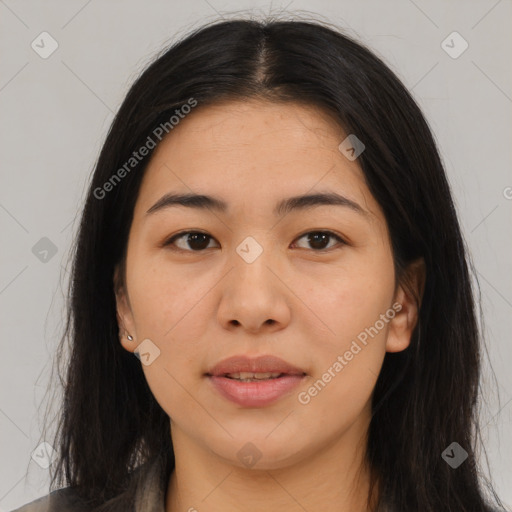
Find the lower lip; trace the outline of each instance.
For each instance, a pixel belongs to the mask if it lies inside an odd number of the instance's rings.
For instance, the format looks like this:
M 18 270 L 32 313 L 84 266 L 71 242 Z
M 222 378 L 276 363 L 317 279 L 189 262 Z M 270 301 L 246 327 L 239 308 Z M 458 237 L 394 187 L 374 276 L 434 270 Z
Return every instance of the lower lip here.
M 292 390 L 297 387 L 304 377 L 303 375 L 287 375 L 273 379 L 246 382 L 228 378 L 223 376 L 208 376 L 213 385 L 217 391 L 226 398 L 239 405 L 247 407 L 261 407 L 272 403 L 286 395 Z

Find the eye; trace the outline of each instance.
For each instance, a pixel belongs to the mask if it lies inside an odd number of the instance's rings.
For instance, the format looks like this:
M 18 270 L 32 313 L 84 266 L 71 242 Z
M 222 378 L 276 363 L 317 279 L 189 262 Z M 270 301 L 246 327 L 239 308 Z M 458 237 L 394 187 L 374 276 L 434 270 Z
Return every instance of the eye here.
M 346 245 L 346 242 L 341 237 L 334 233 L 330 231 L 311 231 L 304 234 L 297 239 L 298 240 L 302 239 L 307 237 L 307 243 L 311 244 L 316 253 L 333 247 L 325 247 L 328 240 L 333 238 L 337 240 L 341 245 Z
M 199 252 L 207 248 L 208 248 L 208 240 L 214 240 L 211 236 L 205 233 L 197 231 L 185 231 L 187 232 L 182 232 L 175 235 L 165 242 L 164 242 L 163 246 L 167 246 L 174 245 L 176 240 L 184 239 L 181 245 L 177 248 L 183 250 L 190 252 Z M 176 249 L 173 246 L 172 249 Z

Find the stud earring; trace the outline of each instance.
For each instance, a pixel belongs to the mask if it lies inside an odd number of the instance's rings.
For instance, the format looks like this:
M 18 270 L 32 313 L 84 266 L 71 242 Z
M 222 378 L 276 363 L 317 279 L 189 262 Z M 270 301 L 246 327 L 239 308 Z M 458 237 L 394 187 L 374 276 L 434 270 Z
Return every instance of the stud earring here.
M 127 338 L 129 341 L 133 341 L 133 337 L 132 336 L 128 334 L 127 337 Z

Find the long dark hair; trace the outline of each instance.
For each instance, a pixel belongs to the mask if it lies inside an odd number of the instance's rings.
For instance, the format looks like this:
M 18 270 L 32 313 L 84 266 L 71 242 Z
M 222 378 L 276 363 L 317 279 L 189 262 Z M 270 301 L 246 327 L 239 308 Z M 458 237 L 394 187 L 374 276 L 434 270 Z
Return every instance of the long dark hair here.
M 373 409 L 366 458 L 388 503 L 399 511 L 482 512 L 490 510 L 475 454 L 479 432 L 477 412 L 481 355 L 480 338 L 469 271 L 469 261 L 445 173 L 433 136 L 417 104 L 395 74 L 370 50 L 325 22 L 273 20 L 221 20 L 202 27 L 160 54 L 133 84 L 113 121 L 92 176 L 73 253 L 67 322 L 58 357 L 62 364 L 65 340 L 69 341 L 70 354 L 65 363 L 64 394 L 54 445 L 60 454 L 52 467 L 51 489 L 68 484 L 93 506 L 100 506 L 124 492 L 134 469 L 160 458 L 168 476 L 175 465 L 168 417 L 151 393 L 138 360 L 120 345 L 113 281 L 114 267 L 124 260 L 133 211 L 143 174 L 153 151 L 127 170 L 126 164 L 162 123 L 193 99 L 196 111 L 207 105 L 233 99 L 258 98 L 275 102 L 300 102 L 318 107 L 334 116 L 346 133 L 354 133 L 367 147 L 358 159 L 370 190 L 384 211 L 391 237 L 397 278 L 402 281 L 407 264 L 423 257 L 426 267 L 426 281 L 417 325 L 408 350 L 387 354 L 373 394 Z M 468 453 L 467 460 L 454 470 L 440 455 L 454 441 Z M 493 500 L 502 505 L 493 491 Z

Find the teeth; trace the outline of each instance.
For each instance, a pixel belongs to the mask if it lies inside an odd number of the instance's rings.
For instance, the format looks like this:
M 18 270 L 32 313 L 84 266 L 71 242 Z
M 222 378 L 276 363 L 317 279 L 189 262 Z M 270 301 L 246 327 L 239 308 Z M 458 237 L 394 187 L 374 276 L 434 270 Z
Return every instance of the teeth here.
M 278 372 L 271 373 L 269 372 L 264 373 L 242 372 L 237 373 L 232 373 L 225 375 L 229 378 L 237 380 L 246 381 L 263 380 L 271 378 L 277 378 L 282 374 Z

